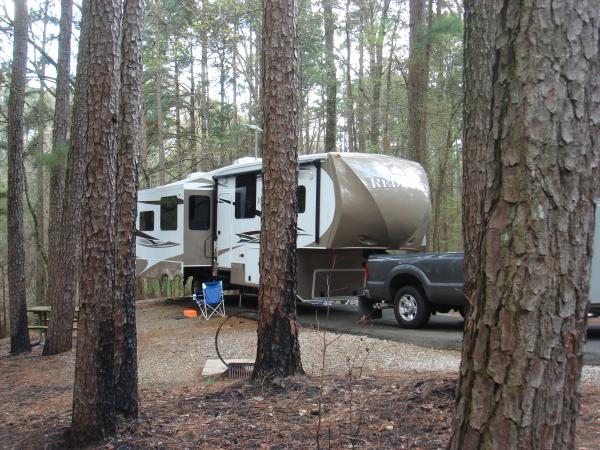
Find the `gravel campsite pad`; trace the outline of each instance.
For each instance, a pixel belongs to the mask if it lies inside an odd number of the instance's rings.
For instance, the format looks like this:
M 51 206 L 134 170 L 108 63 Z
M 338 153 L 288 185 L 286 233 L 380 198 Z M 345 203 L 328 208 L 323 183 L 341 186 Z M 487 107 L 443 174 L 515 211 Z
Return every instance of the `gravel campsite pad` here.
M 268 386 L 237 380 L 216 380 L 200 376 L 206 359 L 216 359 L 215 334 L 222 319 L 203 320 L 185 317 L 184 310 L 192 308 L 189 303 L 149 303 L 138 306 L 138 331 L 140 398 L 140 419 L 133 421 L 121 421 L 117 435 L 109 441 L 99 444 L 97 448 L 298 448 L 444 448 L 449 436 L 456 374 L 461 356 L 455 351 L 429 349 L 408 344 L 302 328 L 300 337 L 303 366 L 308 376 L 286 380 L 283 385 Z M 75 353 L 42 358 L 39 346 L 29 355 L 8 357 L 9 341 L 4 339 L 0 344 L 0 396 L 3 406 L 0 416 L 0 448 L 61 448 L 70 422 Z M 600 378 L 598 369 L 585 366 L 581 413 L 578 428 L 578 448 L 596 448 L 600 438 L 600 389 L 596 387 Z M 226 321 L 219 334 L 219 350 L 225 358 L 254 359 L 256 343 L 256 321 L 237 316 Z

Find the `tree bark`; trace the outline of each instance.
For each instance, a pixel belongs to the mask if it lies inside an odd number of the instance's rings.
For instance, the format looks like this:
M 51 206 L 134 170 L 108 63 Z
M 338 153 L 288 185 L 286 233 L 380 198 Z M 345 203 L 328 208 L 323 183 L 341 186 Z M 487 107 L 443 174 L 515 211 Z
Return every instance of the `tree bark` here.
M 373 54 L 371 60 L 371 78 L 372 82 L 371 111 L 370 144 L 371 149 L 377 149 L 380 145 L 379 141 L 380 133 L 380 107 L 381 89 L 383 73 L 383 45 L 386 32 L 387 18 L 390 2 L 390 0 L 384 0 L 383 6 L 377 32 L 373 46 Z
M 237 61 L 238 28 L 237 22 L 233 27 L 233 37 L 231 41 L 231 50 L 232 92 L 233 96 L 232 109 L 233 129 L 234 147 L 238 158 L 240 155 L 240 151 L 238 139 L 238 91 L 237 78 L 238 74 Z
M 68 153 L 67 133 L 69 120 L 69 82 L 71 43 L 72 15 L 72 0 L 61 0 L 61 9 L 55 102 L 52 148 L 53 163 L 50 167 L 50 196 L 48 242 L 48 302 L 58 314 L 60 307 L 57 298 L 63 295 L 63 269 L 60 262 L 61 245 L 70 245 L 61 241 L 61 235 L 65 190 L 65 163 Z M 50 352 L 52 342 L 56 340 L 53 326 L 53 333 L 48 332 L 43 354 L 54 354 L 61 351 L 71 350 L 71 323 L 66 323 L 64 332 L 68 335 L 68 345 L 55 349 L 50 353 L 46 349 Z M 57 314 L 54 314 L 54 319 L 58 318 Z M 68 274 L 69 278 L 74 275 Z
M 23 219 L 24 168 L 23 159 L 24 136 L 23 131 L 23 122 L 26 81 L 27 35 L 28 21 L 27 4 L 26 0 L 14 0 L 14 34 L 13 57 L 10 88 L 7 114 L 12 119 L 8 121 L 8 182 L 7 202 L 9 206 L 7 216 L 7 247 L 11 345 L 11 354 L 18 354 L 31 351 L 28 329 L 25 274 L 25 261 Z
M 37 147 L 36 194 L 36 219 L 37 226 L 36 241 L 36 247 L 38 250 L 35 267 L 36 271 L 35 285 L 36 291 L 36 304 L 47 304 L 46 292 L 47 270 L 44 255 L 46 241 L 45 236 L 45 231 L 46 227 L 45 222 L 45 174 L 44 168 L 45 146 L 46 116 L 45 94 L 46 88 L 45 84 L 46 60 L 43 56 L 41 66 L 38 73 L 40 85 L 38 102 L 37 106 L 38 132 Z M 46 54 L 46 48 L 49 0 L 44 2 L 41 52 Z
M 352 65 L 351 50 L 352 46 L 351 35 L 351 27 L 350 10 L 351 0 L 347 0 L 346 3 L 345 29 L 346 39 L 346 109 L 346 124 L 348 144 L 348 149 L 350 152 L 354 152 L 356 147 L 355 136 L 354 100 L 351 72 Z
M 180 76 L 179 69 L 179 63 L 176 58 L 174 63 L 175 69 L 175 111 L 176 115 L 175 119 L 176 131 L 176 145 L 178 162 L 177 163 L 179 177 L 183 176 L 184 169 L 184 152 L 182 143 L 181 128 L 181 122 L 180 105 L 181 101 L 180 90 L 180 84 L 179 80 Z M 139 127 L 137 131 L 139 132 Z
M 433 220 L 431 246 L 434 252 L 439 252 L 443 250 L 440 244 L 440 239 L 442 223 L 442 198 L 447 196 L 446 192 L 447 190 L 447 173 L 450 155 L 455 138 L 453 131 L 454 114 L 458 111 L 457 107 L 452 113 L 448 119 L 446 134 L 446 140 L 441 157 L 438 161 L 437 177 L 433 194 Z
M 392 101 L 391 96 L 392 65 L 394 58 L 396 34 L 400 19 L 399 14 L 394 24 L 394 27 L 390 41 L 390 51 L 386 71 L 385 96 L 385 105 L 383 121 L 383 133 L 382 146 L 386 154 L 390 149 L 390 138 L 389 134 L 390 120 L 389 114 L 390 110 L 390 105 Z
M 409 153 L 412 160 L 419 162 L 422 166 L 426 168 L 426 93 L 428 82 L 428 55 L 426 51 L 427 44 L 426 27 L 426 0 L 410 0 L 409 7 L 409 51 L 408 74 L 408 105 Z M 431 11 L 431 0 L 429 0 L 429 8 Z
M 197 138 L 196 109 L 196 96 L 194 66 L 194 59 L 192 43 L 190 42 L 189 46 L 190 64 L 190 140 L 190 148 L 192 171 L 198 170 L 197 166 L 198 164 Z
M 263 187 L 260 253 L 259 311 L 257 354 L 253 378 L 284 377 L 302 373 L 295 308 L 296 292 L 297 187 L 298 167 L 297 151 L 298 143 L 298 95 L 299 90 L 297 52 L 297 36 L 294 0 L 264 0 L 263 65 L 263 108 L 264 126 L 263 149 Z
M 6 281 L 4 267 L 3 265 L 0 265 L 0 278 L 2 282 L 2 317 L 0 329 L 0 338 L 5 338 L 9 334 L 7 328 L 7 319 L 6 296 Z
M 143 188 L 150 188 L 150 178 L 148 172 L 148 151 L 147 132 L 146 113 L 146 109 L 142 100 L 140 118 L 140 164 L 143 177 L 143 182 L 140 183 Z
M 359 152 L 366 152 L 366 131 L 365 108 L 365 100 L 366 96 L 365 92 L 364 57 L 364 43 L 366 40 L 366 28 L 367 24 L 366 15 L 367 13 L 365 3 L 366 0 L 358 0 L 360 18 L 359 35 L 359 59 L 358 82 L 357 110 L 356 112 L 358 137 L 357 138 Z
M 220 97 L 219 120 L 221 137 L 223 137 L 225 132 L 225 123 L 226 119 L 225 108 L 225 86 L 226 82 L 227 72 L 225 57 L 225 49 L 221 48 L 219 52 L 219 70 L 220 74 L 219 78 L 220 92 Z
M 80 290 L 81 294 L 73 400 L 73 411 L 71 435 L 72 443 L 79 445 L 100 439 L 114 432 L 115 427 L 114 350 L 115 328 L 114 324 L 115 238 L 115 205 L 119 88 L 121 5 L 120 0 L 90 0 L 89 17 L 89 71 L 87 89 L 88 106 L 87 113 L 87 135 L 85 155 L 85 170 L 83 178 L 82 217 L 82 257 Z
M 600 155 L 600 123 L 597 116 L 600 109 L 599 10 L 597 1 L 568 1 L 561 4 L 496 2 L 468 0 L 465 5 L 465 142 L 464 199 L 465 290 L 472 303 L 466 326 L 450 449 L 574 448 L 586 327 L 594 212 L 593 198 Z
M 201 102 L 200 106 L 201 112 L 201 157 L 207 158 L 209 156 L 208 127 L 209 102 L 208 98 L 209 94 L 208 77 L 208 33 L 205 25 L 203 26 L 200 33 L 201 53 Z M 202 14 L 204 19 L 207 20 L 208 12 L 208 0 L 202 0 Z
M 157 132 L 157 137 L 159 153 L 159 184 L 162 185 L 166 184 L 165 148 L 164 143 L 163 119 L 162 98 L 162 68 L 158 66 L 155 78 L 155 98 L 156 110 Z
M 166 176 L 165 155 L 163 121 L 162 96 L 162 73 L 163 69 L 162 64 L 163 53 L 166 49 L 162 45 L 162 0 L 157 0 L 155 4 L 155 23 L 157 35 L 156 42 L 156 48 L 157 64 L 155 76 L 155 98 L 157 129 L 157 142 L 159 153 L 159 184 L 162 185 L 166 184 Z
M 333 9 L 333 0 L 322 0 L 325 43 L 325 89 L 326 93 L 325 110 L 325 136 L 324 143 L 326 152 L 331 152 L 336 150 L 336 111 L 337 101 L 336 94 L 337 88 L 336 71 L 334 55 L 334 39 L 335 27 Z
M 89 7 L 89 0 L 85 0 L 82 5 L 82 24 L 80 36 L 71 130 L 71 142 L 65 174 L 56 166 L 51 172 L 51 184 L 55 179 L 57 184 L 65 183 L 64 191 L 57 185 L 52 184 L 50 205 L 62 212 L 51 211 L 49 241 L 49 299 L 52 307 L 43 354 L 47 356 L 68 351 L 72 349 L 72 327 L 76 297 L 76 287 L 79 271 L 81 228 L 80 229 L 83 161 L 87 124 L 87 63 L 89 39 L 88 35 L 87 14 Z M 53 152 L 60 158 L 64 158 L 67 150 L 68 107 L 69 109 L 68 88 L 71 31 L 72 25 L 72 0 L 62 0 L 61 5 L 61 14 L 59 44 L 59 63 L 58 67 L 53 136 Z
M 138 182 L 137 159 L 140 143 L 140 119 L 142 92 L 142 62 L 143 44 L 142 40 L 144 7 L 144 0 L 125 0 L 123 9 L 121 63 L 121 90 L 118 151 L 117 159 L 118 175 L 116 215 L 117 225 L 116 231 L 115 280 L 115 396 L 116 410 L 128 417 L 138 417 L 137 351 L 135 299 L 136 295 L 136 244 L 137 188 Z

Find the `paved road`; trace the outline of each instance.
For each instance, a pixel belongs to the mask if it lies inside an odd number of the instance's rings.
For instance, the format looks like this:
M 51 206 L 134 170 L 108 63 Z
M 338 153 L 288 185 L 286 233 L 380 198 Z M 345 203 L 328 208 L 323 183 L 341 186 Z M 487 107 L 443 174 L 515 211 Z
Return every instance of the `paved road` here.
M 426 328 L 415 330 L 402 329 L 398 327 L 391 309 L 384 310 L 382 319 L 373 320 L 371 324 L 358 323 L 358 311 L 356 306 L 346 305 L 336 305 L 329 307 L 304 304 L 298 304 L 298 315 L 300 323 L 307 326 L 318 326 L 330 330 L 379 338 L 429 347 L 444 349 L 460 350 L 462 341 L 462 332 L 463 322 L 459 315 L 439 314 L 433 316 Z M 588 338 L 585 350 L 585 364 L 600 366 L 600 320 L 594 319 L 588 328 Z M 244 308 L 256 308 L 256 299 L 251 297 L 244 297 Z M 229 312 L 236 308 L 231 308 Z

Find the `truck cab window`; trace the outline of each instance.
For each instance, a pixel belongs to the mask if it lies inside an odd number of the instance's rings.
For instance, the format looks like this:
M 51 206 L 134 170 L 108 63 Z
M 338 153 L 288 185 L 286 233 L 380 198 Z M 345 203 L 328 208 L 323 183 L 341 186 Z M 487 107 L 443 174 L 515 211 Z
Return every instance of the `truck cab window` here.
M 141 211 L 139 214 L 139 225 L 140 231 L 154 231 L 154 211 Z
M 208 230 L 210 227 L 210 197 L 202 195 L 192 195 L 189 198 L 188 214 L 189 224 L 189 230 Z
M 177 206 L 178 200 L 177 196 L 169 196 L 165 197 L 161 197 L 160 202 L 160 227 L 162 231 L 177 230 Z
M 236 178 L 235 203 L 235 219 L 252 218 L 256 217 L 256 175 L 252 174 L 253 175 L 241 175 Z

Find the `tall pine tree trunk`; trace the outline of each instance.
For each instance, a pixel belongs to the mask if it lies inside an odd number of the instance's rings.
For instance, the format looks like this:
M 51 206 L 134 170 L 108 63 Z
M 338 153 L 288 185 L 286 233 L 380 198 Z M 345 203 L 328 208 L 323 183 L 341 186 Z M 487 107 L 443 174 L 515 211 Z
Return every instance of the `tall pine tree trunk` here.
M 389 11 L 390 0 L 384 0 L 384 2 L 375 40 L 372 47 L 371 64 L 371 75 L 372 84 L 371 107 L 370 146 L 373 150 L 379 147 L 380 129 L 380 109 L 381 89 L 383 74 L 383 46 L 386 32 L 388 9 Z
M 209 108 L 208 100 L 209 96 L 208 75 L 208 33 L 205 25 L 203 26 L 200 33 L 201 53 L 201 102 L 200 106 L 201 110 L 201 149 L 202 153 L 201 157 L 208 158 L 210 153 L 208 138 Z M 208 4 L 207 0 L 202 0 L 202 15 L 205 20 L 207 20 L 208 12 Z
M 426 0 L 410 0 L 409 7 L 410 22 L 409 41 L 408 84 L 408 117 L 409 139 L 409 153 L 411 159 L 426 167 L 426 93 L 428 82 L 428 64 L 427 41 Z M 431 0 L 428 1 L 431 9 Z
M 14 0 L 14 35 L 13 57 L 8 105 L 8 136 L 8 190 L 7 199 L 9 207 L 7 221 L 7 252 L 11 341 L 11 354 L 18 354 L 31 351 L 28 329 L 25 274 L 25 261 L 23 219 L 24 168 L 23 159 L 24 136 L 23 121 L 26 82 L 26 72 L 28 15 L 26 0 Z
M 56 297 L 61 295 L 62 285 L 60 276 L 61 268 L 58 261 L 61 242 L 61 234 L 65 185 L 65 165 L 68 153 L 67 135 L 69 116 L 69 82 L 72 16 L 72 0 L 61 0 L 61 11 L 57 71 L 53 133 L 52 138 L 52 158 L 53 162 L 50 168 L 50 193 L 48 243 L 48 302 L 53 306 L 56 302 Z
M 347 0 L 346 3 L 345 17 L 346 21 L 345 25 L 346 45 L 346 116 L 346 124 L 348 144 L 348 149 L 350 152 L 354 152 L 356 147 L 355 136 L 354 103 L 354 99 L 351 72 L 352 65 L 351 50 L 352 46 L 351 35 L 351 31 L 350 8 L 351 0 Z
M 83 16 L 80 39 L 71 129 L 71 144 L 68 152 L 67 136 L 69 103 L 69 85 L 70 49 L 72 21 L 72 0 L 62 0 L 59 42 L 59 63 L 57 71 L 57 79 L 53 136 L 53 154 L 59 159 L 68 156 L 66 170 L 60 166 L 52 167 L 51 172 L 49 252 L 49 298 L 52 309 L 43 354 L 50 355 L 70 351 L 72 347 L 72 327 L 76 296 L 76 284 L 78 280 L 80 255 L 80 241 L 81 237 L 80 220 L 83 166 L 83 155 L 85 144 L 87 124 L 87 55 L 88 39 L 87 12 L 89 8 L 89 1 L 85 0 L 82 5 Z M 59 211 L 51 211 L 54 207 Z
M 334 39 L 335 27 L 333 9 L 333 0 L 323 0 L 322 4 L 323 8 L 324 31 L 325 39 L 325 89 L 326 93 L 325 110 L 325 138 L 324 143 L 326 152 L 331 152 L 336 150 L 336 109 L 337 103 L 336 92 L 337 88 L 336 71 L 334 55 Z
M 155 99 L 156 111 L 157 133 L 157 137 L 159 153 L 159 184 L 162 185 L 166 184 L 166 175 L 165 152 L 164 140 L 163 121 L 162 94 L 162 68 L 158 67 L 155 77 Z
M 225 110 L 225 87 L 227 75 L 227 70 L 225 58 L 225 51 L 223 47 L 219 53 L 219 69 L 220 75 L 219 79 L 220 91 L 220 107 L 219 120 L 221 136 L 223 136 L 225 131 L 225 123 L 226 119 Z
M 89 17 L 89 44 L 87 48 L 89 66 L 87 90 L 88 101 L 87 118 L 88 123 L 85 156 L 85 170 L 83 178 L 82 217 L 82 248 L 79 319 L 73 400 L 73 410 L 71 436 L 72 443 L 79 445 L 100 439 L 114 432 L 115 426 L 114 352 L 115 338 L 114 314 L 115 240 L 115 214 L 117 162 L 117 141 L 119 105 L 121 2 L 117 0 L 90 0 Z
M 45 148 L 46 115 L 45 94 L 46 88 L 45 84 L 46 64 L 46 59 L 44 55 L 46 51 L 49 0 L 45 0 L 44 5 L 41 52 L 42 50 L 42 60 L 39 72 L 40 89 L 37 107 L 38 131 L 37 153 L 38 157 L 36 175 L 36 223 L 37 221 L 36 245 L 38 252 L 36 260 L 36 276 L 35 280 L 36 292 L 36 304 L 47 304 L 46 290 L 47 270 L 44 258 L 45 246 L 46 242 L 45 235 L 45 194 L 46 190 L 44 164 Z
M 176 134 L 177 164 L 178 172 L 179 176 L 182 176 L 184 171 L 184 153 L 182 141 L 181 128 L 181 121 L 180 104 L 181 100 L 180 93 L 180 82 L 179 63 L 176 59 L 174 64 L 175 68 L 175 116 Z M 138 130 L 139 133 L 139 127 Z
M 238 91 L 237 78 L 238 74 L 237 61 L 237 53 L 238 31 L 237 24 L 234 25 L 233 37 L 231 41 L 231 50 L 232 92 L 233 95 L 232 110 L 234 146 L 237 157 L 239 157 L 238 128 Z
M 140 154 L 139 165 L 141 168 L 143 178 L 140 182 L 141 188 L 150 188 L 150 177 L 148 173 L 148 148 L 147 133 L 146 110 L 144 103 L 142 98 L 140 118 Z
M 600 124 L 597 119 L 600 108 L 599 10 L 597 1 L 567 1 L 558 9 L 551 3 L 519 3 L 469 0 L 465 6 L 465 134 L 464 205 L 465 287 L 471 306 L 464 337 L 451 449 L 510 448 L 574 448 L 586 327 L 592 241 L 594 225 L 594 198 L 600 161 Z
M 367 13 L 366 9 L 365 0 L 358 0 L 360 20 L 359 33 L 359 58 L 358 81 L 357 107 L 356 116 L 357 120 L 358 148 L 359 152 L 366 152 L 366 131 L 365 108 L 365 100 L 366 96 L 365 92 L 364 55 L 364 49 L 367 38 L 366 23 L 367 22 L 366 17 Z
M 431 245 L 434 252 L 439 252 L 443 250 L 440 242 L 441 230 L 443 225 L 442 220 L 442 198 L 447 198 L 447 174 L 451 151 L 454 143 L 453 126 L 455 115 L 458 109 L 455 109 L 448 119 L 445 144 L 442 150 L 442 154 L 438 161 L 437 177 L 433 194 L 433 220 Z
M 263 158 L 263 188 L 260 254 L 259 309 L 257 354 L 253 378 L 284 377 L 302 373 L 295 308 L 296 294 L 297 185 L 298 167 L 297 153 L 298 141 L 298 98 L 299 93 L 295 4 L 294 0 L 264 0 L 263 65 L 263 115 L 264 119 Z
M 192 172 L 198 170 L 198 161 L 197 138 L 196 109 L 196 93 L 195 84 L 194 63 L 194 59 L 192 43 L 190 42 L 189 46 L 190 64 L 190 102 L 189 100 L 190 108 L 190 149 Z
M 391 95 L 392 64 L 394 59 L 396 33 L 400 20 L 399 15 L 394 23 L 394 27 L 390 41 L 390 52 L 388 58 L 388 62 L 386 70 L 385 97 L 385 106 L 383 120 L 383 133 L 382 146 L 385 152 L 389 152 L 390 146 L 390 138 L 389 134 L 390 122 L 390 108 L 392 100 Z
M 118 175 L 116 217 L 115 292 L 115 396 L 116 410 L 128 417 L 137 417 L 138 413 L 136 317 L 135 310 L 136 286 L 136 242 L 135 234 L 136 228 L 138 175 L 136 159 L 140 143 L 140 119 L 142 92 L 142 56 L 143 50 L 142 39 L 144 8 L 144 0 L 125 0 L 123 11 L 121 82 L 118 153 L 117 157 Z
M 167 50 L 162 46 L 162 0 L 157 0 L 155 6 L 156 10 L 155 23 L 157 34 L 156 46 L 157 64 L 155 76 L 155 102 L 156 112 L 157 142 L 159 154 L 159 181 L 160 185 L 166 184 L 166 172 L 165 157 L 163 113 L 162 81 L 163 69 L 162 63 L 163 59 L 163 52 Z

